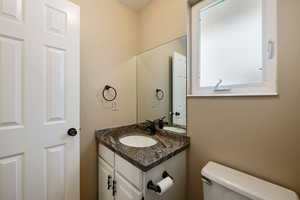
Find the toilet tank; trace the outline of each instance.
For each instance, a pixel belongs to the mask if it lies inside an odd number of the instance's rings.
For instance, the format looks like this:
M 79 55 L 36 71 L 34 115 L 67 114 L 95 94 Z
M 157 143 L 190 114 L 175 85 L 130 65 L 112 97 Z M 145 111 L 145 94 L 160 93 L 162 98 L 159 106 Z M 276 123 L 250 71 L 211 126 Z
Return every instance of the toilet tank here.
M 249 175 L 230 168 L 224 166 L 214 162 L 209 162 L 202 170 L 202 177 L 204 193 L 204 200 L 299 200 L 299 199 L 296 193 L 292 191 L 277 185 L 268 182 Z

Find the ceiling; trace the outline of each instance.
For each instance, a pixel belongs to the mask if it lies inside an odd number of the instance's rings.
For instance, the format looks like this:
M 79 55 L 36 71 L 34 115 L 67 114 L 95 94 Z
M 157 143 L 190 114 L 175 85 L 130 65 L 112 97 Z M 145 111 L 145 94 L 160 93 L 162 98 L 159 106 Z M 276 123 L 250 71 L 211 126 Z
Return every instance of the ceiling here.
M 132 9 L 137 11 L 141 10 L 148 5 L 151 0 L 117 0 L 131 8 Z

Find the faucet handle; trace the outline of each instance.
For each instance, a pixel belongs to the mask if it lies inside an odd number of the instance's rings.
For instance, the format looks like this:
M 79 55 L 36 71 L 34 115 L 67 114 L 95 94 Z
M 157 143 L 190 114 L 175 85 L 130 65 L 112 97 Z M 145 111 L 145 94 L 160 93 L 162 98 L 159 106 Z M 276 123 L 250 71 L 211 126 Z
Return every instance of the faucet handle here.
M 154 121 L 148 120 L 145 121 L 148 123 L 148 127 L 151 127 L 155 125 L 155 119 Z
M 163 120 L 167 117 L 165 116 L 164 116 L 159 119 L 159 120 Z

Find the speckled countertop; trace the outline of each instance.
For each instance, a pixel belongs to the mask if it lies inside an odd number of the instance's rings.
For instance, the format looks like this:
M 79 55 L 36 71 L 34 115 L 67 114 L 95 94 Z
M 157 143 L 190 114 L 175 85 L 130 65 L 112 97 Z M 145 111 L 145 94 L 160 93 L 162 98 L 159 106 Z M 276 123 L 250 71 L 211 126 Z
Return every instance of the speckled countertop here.
M 96 137 L 97 141 L 105 146 L 134 165 L 140 169 L 145 172 L 151 169 L 181 152 L 188 148 L 190 144 L 190 138 L 186 136 L 177 134 L 162 130 L 157 131 L 157 132 L 154 136 L 150 136 L 148 130 L 147 132 L 142 124 L 135 124 L 135 125 L 106 129 L 96 131 Z M 149 136 L 157 140 L 159 142 L 155 145 L 150 147 L 140 148 L 130 147 L 123 144 L 119 142 L 119 139 L 126 136 L 130 136 L 135 135 Z

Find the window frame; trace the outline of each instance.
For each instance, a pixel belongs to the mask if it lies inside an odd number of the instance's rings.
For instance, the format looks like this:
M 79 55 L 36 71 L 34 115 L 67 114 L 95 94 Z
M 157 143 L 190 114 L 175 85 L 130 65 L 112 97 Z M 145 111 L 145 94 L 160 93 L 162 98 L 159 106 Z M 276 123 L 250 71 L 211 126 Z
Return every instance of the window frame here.
M 200 39 L 200 20 L 200 16 L 199 12 L 204 8 L 217 3 L 224 0 L 207 0 L 205 1 L 201 1 L 192 7 L 191 12 L 191 74 L 190 72 L 191 78 L 191 96 L 204 96 L 202 97 L 211 96 L 274 96 L 278 95 L 277 88 L 277 55 L 278 53 L 277 48 L 278 44 L 277 37 L 277 0 L 263 0 L 263 45 L 264 75 L 264 79 L 262 83 L 250 84 L 233 85 L 229 86 L 230 90 L 222 91 L 216 91 L 214 87 L 201 87 L 199 82 L 200 66 L 200 47 L 199 43 Z M 267 47 L 270 40 L 273 46 L 272 51 L 273 56 L 272 59 L 267 58 Z

